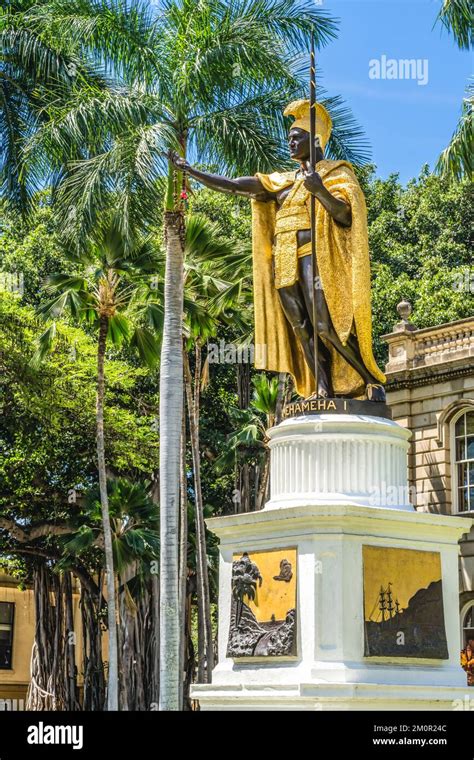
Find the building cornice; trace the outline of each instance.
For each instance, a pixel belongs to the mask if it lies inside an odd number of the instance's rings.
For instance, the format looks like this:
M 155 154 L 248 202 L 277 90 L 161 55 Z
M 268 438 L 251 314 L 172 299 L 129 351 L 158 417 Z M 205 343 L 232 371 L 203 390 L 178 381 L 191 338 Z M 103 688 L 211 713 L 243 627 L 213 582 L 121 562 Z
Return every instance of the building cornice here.
M 400 371 L 386 372 L 387 381 L 386 384 L 386 391 L 391 392 L 398 390 L 420 387 L 450 381 L 462 377 L 472 376 L 474 372 L 472 361 L 468 364 L 462 362 L 461 367 L 459 363 L 446 369 L 446 363 L 442 368 L 438 368 L 431 366 L 424 366 L 419 368 L 407 369 Z
M 395 326 L 394 332 L 382 336 L 389 346 L 389 359 L 385 371 L 388 381 L 388 388 L 394 390 L 399 388 L 414 387 L 442 381 L 473 374 L 474 356 L 474 316 L 441 325 L 418 330 L 406 320 Z

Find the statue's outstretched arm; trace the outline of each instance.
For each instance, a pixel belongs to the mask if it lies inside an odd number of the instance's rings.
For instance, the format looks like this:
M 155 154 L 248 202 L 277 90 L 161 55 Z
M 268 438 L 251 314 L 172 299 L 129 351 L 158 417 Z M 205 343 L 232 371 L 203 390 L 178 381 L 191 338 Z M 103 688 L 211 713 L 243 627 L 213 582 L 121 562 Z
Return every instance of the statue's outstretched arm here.
M 253 176 L 247 177 L 229 178 L 201 171 L 193 167 L 184 159 L 174 152 L 170 152 L 168 156 L 170 160 L 179 170 L 184 171 L 197 180 L 206 186 L 219 192 L 240 195 L 262 201 L 267 201 L 273 198 L 272 194 L 266 191 L 259 179 Z

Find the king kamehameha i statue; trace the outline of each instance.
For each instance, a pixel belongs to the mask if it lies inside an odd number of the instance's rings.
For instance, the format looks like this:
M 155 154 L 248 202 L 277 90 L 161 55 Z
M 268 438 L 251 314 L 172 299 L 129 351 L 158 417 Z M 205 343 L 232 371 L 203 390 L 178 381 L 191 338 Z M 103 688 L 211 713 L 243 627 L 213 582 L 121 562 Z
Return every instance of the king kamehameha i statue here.
M 410 431 L 393 421 L 385 403 L 384 378 L 372 354 L 369 258 L 365 199 L 350 163 L 323 158 L 333 125 L 329 113 L 316 99 L 314 42 L 311 38 L 310 99 L 292 102 L 283 113 L 294 118 L 288 137 L 290 157 L 298 163 L 298 169 L 231 179 L 198 171 L 173 154 L 170 160 L 203 184 L 219 191 L 252 198 L 255 335 L 257 368 L 290 373 L 303 400 L 285 405 L 281 421 L 266 431 L 270 460 L 270 494 L 263 509 L 209 518 L 205 526 L 220 539 L 218 660 L 210 683 L 194 685 L 191 694 L 203 710 L 370 709 L 447 710 L 465 695 L 464 675 L 458 664 L 457 628 L 443 624 L 457 616 L 458 582 L 457 542 L 466 530 L 463 518 L 416 513 L 410 501 L 407 466 Z M 405 584 L 402 613 L 393 611 L 391 588 Z M 382 620 L 372 607 L 379 588 Z
M 208 187 L 221 192 L 242 195 L 252 199 L 253 225 L 252 229 L 255 323 L 256 365 L 258 369 L 291 373 L 298 393 L 303 397 L 367 399 L 378 402 L 385 402 L 384 376 L 376 364 L 372 351 L 370 285 L 370 269 L 365 198 L 349 162 L 324 159 L 324 151 L 331 133 L 332 121 L 324 105 L 315 104 L 315 149 L 311 151 L 310 100 L 297 100 L 285 108 L 284 115 L 295 117 L 288 138 L 290 157 L 299 163 L 299 169 L 231 179 L 197 170 L 175 154 L 169 156 L 177 167 Z M 317 242 L 315 262 L 312 257 L 311 232 L 312 202 L 315 206 L 313 223 Z M 317 334 L 317 355 L 315 360 L 315 336 Z M 309 160 L 314 153 L 314 169 Z

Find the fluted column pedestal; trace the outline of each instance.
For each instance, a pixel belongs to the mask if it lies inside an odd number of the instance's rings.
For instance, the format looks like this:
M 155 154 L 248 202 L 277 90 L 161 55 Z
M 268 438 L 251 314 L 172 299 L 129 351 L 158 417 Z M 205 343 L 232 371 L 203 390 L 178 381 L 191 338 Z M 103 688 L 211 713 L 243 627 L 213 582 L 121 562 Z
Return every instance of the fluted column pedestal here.
M 292 505 L 321 504 L 357 504 L 366 506 L 394 508 L 413 511 L 407 483 L 407 454 L 411 433 L 392 420 L 367 416 L 319 414 L 312 416 L 287 419 L 279 425 L 269 430 L 271 458 L 271 497 L 264 509 L 286 508 Z

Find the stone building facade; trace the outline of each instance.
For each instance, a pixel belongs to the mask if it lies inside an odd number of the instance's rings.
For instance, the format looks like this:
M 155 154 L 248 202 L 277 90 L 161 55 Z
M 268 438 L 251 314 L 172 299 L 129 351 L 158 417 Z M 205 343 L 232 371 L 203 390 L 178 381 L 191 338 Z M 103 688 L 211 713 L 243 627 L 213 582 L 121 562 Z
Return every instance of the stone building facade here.
M 30 676 L 30 660 L 35 631 L 35 611 L 33 595 L 33 591 L 29 588 L 22 590 L 18 589 L 18 581 L 0 572 L 0 710 L 11 709 L 24 709 L 26 697 Z
M 474 638 L 474 473 L 474 317 L 419 330 L 410 322 L 411 306 L 406 300 L 397 306 L 401 321 L 395 325 L 392 333 L 383 336 L 389 347 L 389 360 L 386 366 L 387 384 L 387 400 L 392 410 L 394 420 L 412 431 L 409 458 L 409 479 L 412 501 L 417 510 L 466 517 L 466 534 L 460 544 L 460 643 L 463 648 L 469 638 Z

